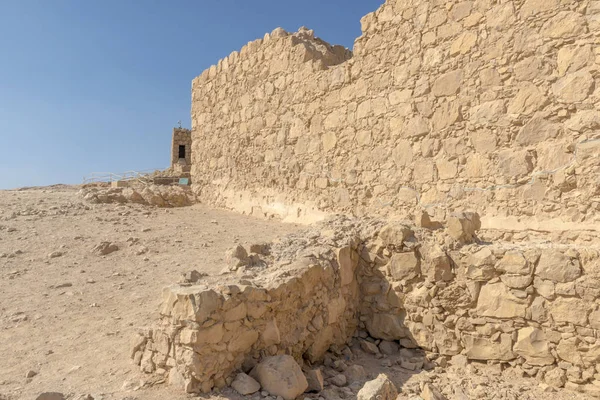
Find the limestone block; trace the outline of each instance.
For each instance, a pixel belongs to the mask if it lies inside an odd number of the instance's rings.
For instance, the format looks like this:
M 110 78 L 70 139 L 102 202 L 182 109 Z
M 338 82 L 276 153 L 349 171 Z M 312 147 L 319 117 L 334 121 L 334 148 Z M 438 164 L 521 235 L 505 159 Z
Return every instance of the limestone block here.
M 328 314 L 327 320 L 329 324 L 333 324 L 339 322 L 340 317 L 342 316 L 345 310 L 346 306 L 346 302 L 343 296 L 333 299 L 329 302 L 327 306 Z
M 512 350 L 513 342 L 510 334 L 501 334 L 498 342 L 487 338 L 477 337 L 467 334 L 466 333 L 463 337 L 463 341 L 465 345 L 467 359 L 478 360 L 493 360 L 508 361 L 514 359 L 516 357 Z
M 428 183 L 434 180 L 435 167 L 433 162 L 429 160 L 425 159 L 420 159 L 422 160 L 417 160 L 414 164 L 414 168 L 413 177 L 414 181 L 421 183 Z
M 399 140 L 396 145 L 392 152 L 392 156 L 394 161 L 396 165 L 401 167 L 406 166 L 410 166 L 413 161 L 413 153 L 412 146 L 410 142 L 406 140 Z
M 513 349 L 516 354 L 525 358 L 528 363 L 532 365 L 552 365 L 556 361 L 550 352 L 546 338 L 543 331 L 540 329 L 532 327 L 527 327 L 519 330 L 518 333 L 518 337 Z
M 481 124 L 492 123 L 497 121 L 506 114 L 506 109 L 504 100 L 494 100 L 490 101 L 479 104 L 481 105 L 473 106 L 470 110 L 470 121 L 474 123 Z
M 553 281 L 541 279 L 537 277 L 534 277 L 534 287 L 537 292 L 538 293 L 545 298 L 550 300 L 554 299 L 555 295 L 555 285 Z
M 421 262 L 421 270 L 423 275 L 434 281 L 451 281 L 454 277 L 452 266 L 452 262 L 449 256 L 438 246 L 433 246 L 432 248 L 428 248 L 426 251 L 422 252 L 423 258 Z
M 530 275 L 532 271 L 531 265 L 526 259 L 522 252 L 518 251 L 507 251 L 502 258 L 497 262 L 496 267 L 497 271 L 504 272 L 509 274 Z
M 450 12 L 450 16 L 452 20 L 457 21 L 461 20 L 469 16 L 472 10 L 473 6 L 473 1 L 465 1 L 454 4 Z
M 581 326 L 586 326 L 588 320 L 587 315 L 589 310 L 588 305 L 585 301 L 577 298 L 569 298 L 559 297 L 549 303 L 549 310 L 552 317 L 556 322 L 567 322 Z
M 500 277 L 502 282 L 503 283 L 510 288 L 519 289 L 524 289 L 531 285 L 533 281 L 533 276 L 529 276 L 509 274 L 505 274 Z
M 205 288 L 200 286 L 181 286 L 176 284 L 164 288 L 162 292 L 162 301 L 161 314 L 175 318 L 177 320 L 192 320 L 198 322 L 204 322 L 214 312 L 222 307 L 223 301 L 223 297 L 213 290 L 205 290 Z
M 592 311 L 589 316 L 589 326 L 592 328 L 596 329 L 600 329 L 600 308 L 596 310 Z
M 563 369 L 556 367 L 547 372 L 544 376 L 544 381 L 549 385 L 556 388 L 560 388 L 564 386 L 567 380 L 565 371 Z
M 413 231 L 407 226 L 403 224 L 395 222 L 397 223 L 391 223 L 387 225 L 382 228 L 378 235 L 381 240 L 385 246 L 401 246 L 405 240 L 413 235 Z
M 444 74 L 435 80 L 432 86 L 431 91 L 434 96 L 439 97 L 446 96 L 450 96 L 456 94 L 459 90 L 462 83 L 463 75 L 463 71 L 459 69 Z
M 561 11 L 542 25 L 541 34 L 553 38 L 564 38 L 575 37 L 587 31 L 587 23 L 585 17 L 578 12 L 570 11 Z
M 591 46 L 587 45 L 579 46 L 575 45 L 561 47 L 558 51 L 557 56 L 557 63 L 559 75 L 563 76 L 569 72 L 571 73 L 576 72 L 588 64 L 592 62 L 594 58 Z
M 478 315 L 499 318 L 508 318 L 525 317 L 526 313 L 527 304 L 522 300 L 513 295 L 507 287 L 502 283 L 496 283 L 492 284 L 487 284 L 482 287 L 479 296 L 477 304 L 477 311 Z
M 337 142 L 337 138 L 335 132 L 331 131 L 324 133 L 322 137 L 321 138 L 324 152 L 328 152 L 336 147 Z
M 182 344 L 189 345 L 214 344 L 219 343 L 223 339 L 224 333 L 224 327 L 222 323 L 218 323 L 210 327 L 201 330 L 187 329 L 183 329 L 180 334 L 180 341 Z
M 395 386 L 385 374 L 380 374 L 376 379 L 368 382 L 360 390 L 357 395 L 357 400 L 396 400 L 398 393 Z
M 420 273 L 420 262 L 414 252 L 409 252 L 405 253 L 397 253 L 393 254 L 387 266 L 388 272 L 394 280 L 398 281 L 409 280 L 417 277 Z
M 398 340 L 406 337 L 406 330 L 404 326 L 405 312 L 401 312 L 393 314 L 385 313 L 375 313 L 368 315 L 368 319 L 365 322 L 367 329 L 371 337 L 379 339 L 390 340 Z
M 537 15 L 544 12 L 550 11 L 559 7 L 559 0 L 526 0 L 521 7 L 519 11 L 520 17 L 523 19 L 533 16 Z
M 466 273 L 466 277 L 473 280 L 482 281 L 486 281 L 492 279 L 495 275 L 494 263 L 495 259 L 491 251 L 488 247 L 485 247 L 475 253 L 468 256 L 466 260 L 466 265 L 467 269 Z
M 466 54 L 471 51 L 474 46 L 476 45 L 478 37 L 475 32 L 468 31 L 461 34 L 452 44 L 450 48 L 450 55 Z
M 486 154 L 494 151 L 497 147 L 497 139 L 495 134 L 491 131 L 487 129 L 481 129 L 471 133 L 470 137 L 472 145 L 478 153 Z
M 429 351 L 431 351 L 434 343 L 434 338 L 433 334 L 422 322 L 406 321 L 405 323 L 407 331 L 407 337 L 417 346 Z
M 534 145 L 545 142 L 548 139 L 557 137 L 561 130 L 560 125 L 547 121 L 543 116 L 534 116 L 528 123 L 523 126 L 516 138 L 517 143 L 523 146 Z
M 312 369 L 305 372 L 306 380 L 307 378 L 308 388 L 305 390 L 308 392 L 321 392 L 324 388 L 324 381 L 322 373 L 320 369 Z
M 421 116 L 416 116 L 406 121 L 403 130 L 403 136 L 409 137 L 411 138 L 416 137 L 420 137 L 428 134 L 430 131 L 429 121 Z
M 455 178 L 458 171 L 458 160 L 437 159 L 436 162 L 436 166 L 438 173 L 439 179 L 450 179 Z
M 584 70 L 569 74 L 559 80 L 552 86 L 552 90 L 559 100 L 566 103 L 575 103 L 584 101 L 592 93 L 595 86 L 595 82 L 593 77 L 587 70 Z
M 442 104 L 437 108 L 436 108 L 432 118 L 432 127 L 433 131 L 437 131 L 445 129 L 449 127 L 455 123 L 461 120 L 462 117 L 461 112 L 461 108 L 458 102 L 447 102 Z
M 281 341 L 280 332 L 276 320 L 272 320 L 267 323 L 261 335 L 261 339 L 265 347 L 269 347 L 273 345 L 279 344 Z
M 464 212 L 462 213 L 454 213 L 448 218 L 447 225 L 447 232 L 453 239 L 463 243 L 471 243 L 476 237 L 475 233 L 481 228 L 481 223 L 479 215 L 477 213 L 469 212 Z
M 292 357 L 288 355 L 280 355 L 264 358 L 255 368 L 255 374 L 259 383 L 261 384 L 262 388 L 274 396 L 280 396 L 287 400 L 293 400 L 308 388 L 308 383 L 300 367 Z
M 337 258 L 342 286 L 350 284 L 354 279 L 354 274 L 359 262 L 359 256 L 357 252 L 353 250 L 350 246 L 346 246 L 337 250 Z
M 510 103 L 507 110 L 508 114 L 522 114 L 529 115 L 540 109 L 547 104 L 548 100 L 539 88 L 533 84 L 524 82 L 521 86 L 521 88 Z
M 498 169 L 505 177 L 516 177 L 528 174 L 533 170 L 532 155 L 526 150 L 505 150 L 498 153 Z
M 535 56 L 533 56 L 524 59 L 514 65 L 513 71 L 514 69 L 515 78 L 520 81 L 530 81 L 540 76 L 545 75 L 544 67 L 541 59 Z
M 333 338 L 334 332 L 332 326 L 327 326 L 319 330 L 314 339 L 314 342 L 311 344 L 306 353 L 308 357 L 309 361 L 314 362 L 321 360 L 324 355 L 327 351 L 333 342 Z
M 259 333 L 255 330 L 246 328 L 238 331 L 231 340 L 227 347 L 227 350 L 232 353 L 244 353 L 248 351 L 256 342 L 259 338 Z
M 535 271 L 535 275 L 543 279 L 555 282 L 571 282 L 578 278 L 582 273 L 579 261 L 570 257 L 560 250 L 550 249 L 543 252 L 539 260 L 537 267 Z
M 447 398 L 435 387 L 431 384 L 427 382 L 424 386 L 420 396 L 423 400 L 447 400 Z
M 580 110 L 575 113 L 570 119 L 565 122 L 565 127 L 572 131 L 578 132 L 582 132 L 587 129 L 592 129 L 600 127 L 600 111 L 594 110 Z
M 500 31 L 505 30 L 510 26 L 510 22 L 514 19 L 514 7 L 512 2 L 508 3 L 500 4 L 491 8 L 486 14 L 486 22 L 488 27 L 493 28 Z
M 440 323 L 436 323 L 434 327 L 434 331 L 433 335 L 434 341 L 439 353 L 443 355 L 450 356 L 456 355 L 460 353 L 463 349 L 462 344 L 456 333 L 452 330 L 447 329 L 444 325 Z

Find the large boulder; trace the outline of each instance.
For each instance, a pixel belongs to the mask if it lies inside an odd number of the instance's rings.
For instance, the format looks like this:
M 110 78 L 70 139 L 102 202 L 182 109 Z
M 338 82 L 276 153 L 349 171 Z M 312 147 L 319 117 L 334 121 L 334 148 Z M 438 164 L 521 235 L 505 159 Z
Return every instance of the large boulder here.
M 380 374 L 377 378 L 366 383 L 358 393 L 357 400 L 396 400 L 398 393 L 395 386 L 385 374 Z
M 286 400 L 292 400 L 306 391 L 308 387 L 308 383 L 302 370 L 292 356 L 286 355 L 279 355 L 277 356 L 267 357 L 256 366 L 252 374 L 256 377 L 262 388 L 274 396 L 280 396 Z

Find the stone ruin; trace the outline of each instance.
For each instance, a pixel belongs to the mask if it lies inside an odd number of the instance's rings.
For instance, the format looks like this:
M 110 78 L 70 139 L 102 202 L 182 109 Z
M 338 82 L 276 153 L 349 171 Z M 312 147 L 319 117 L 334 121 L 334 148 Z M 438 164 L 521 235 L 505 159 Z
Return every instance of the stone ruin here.
M 262 359 L 289 354 L 309 371 L 329 351 L 340 352 L 353 337 L 367 337 L 425 351 L 431 364 L 442 365 L 457 357 L 511 367 L 555 386 L 600 393 L 600 308 L 600 249 L 600 0 L 387 0 L 378 10 L 361 19 L 362 31 L 352 51 L 325 43 L 304 27 L 292 35 L 279 28 L 213 65 L 192 81 L 191 180 L 198 201 L 258 216 L 309 223 L 324 220 L 307 231 L 267 244 L 235 248 L 229 256 L 231 271 L 217 278 L 196 273 L 163 290 L 159 324 L 141 330 L 134 340 L 131 356 L 144 372 L 157 374 L 189 392 L 205 392 L 231 384 L 237 370 L 256 375 Z M 340 212 L 354 217 L 325 218 Z
M 237 273 L 215 278 L 200 276 L 165 288 L 162 295 L 161 320 L 156 327 L 141 330 L 134 340 L 131 356 L 144 372 L 157 372 L 188 392 L 207 391 L 231 384 L 235 370 L 249 372 L 265 357 L 288 354 L 309 367 L 321 361 L 328 350 L 337 348 L 339 352 L 352 337 L 366 331 L 371 338 L 394 342 L 405 348 L 420 348 L 427 351 L 429 361 L 435 362 L 461 355 L 469 360 L 499 363 L 519 368 L 530 377 L 545 373 L 554 385 L 563 386 L 568 380 L 581 385 L 597 378 L 596 365 L 600 360 L 600 311 L 594 302 L 600 295 L 600 251 L 566 239 L 556 243 L 541 242 L 535 246 L 497 240 L 490 245 L 491 237 L 469 243 L 476 235 L 465 214 L 450 217 L 447 229 L 410 228 L 406 223 L 338 217 L 270 244 L 255 244 L 248 249 L 237 247 L 230 255 L 230 267 Z

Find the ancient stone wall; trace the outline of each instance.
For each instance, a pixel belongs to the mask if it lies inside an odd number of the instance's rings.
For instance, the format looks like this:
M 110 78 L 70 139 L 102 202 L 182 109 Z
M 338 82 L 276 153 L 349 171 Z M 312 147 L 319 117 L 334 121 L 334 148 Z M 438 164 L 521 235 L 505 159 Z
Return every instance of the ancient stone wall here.
M 447 211 L 468 206 L 487 216 L 484 225 L 505 224 L 543 227 L 594 226 L 600 215 L 600 175 L 597 160 L 600 153 L 600 46 L 600 2 L 596 0 L 490 0 L 456 1 L 389 0 L 378 10 L 361 19 L 363 34 L 356 40 L 353 54 L 313 38 L 308 30 L 289 35 L 279 29 L 220 61 L 192 82 L 193 178 L 199 198 L 208 203 L 263 215 L 277 215 L 290 219 L 313 219 L 335 210 L 358 214 L 401 214 L 423 206 L 442 219 Z
M 490 236 L 479 244 L 460 245 L 452 231 L 419 229 L 399 223 L 385 224 L 381 220 L 338 220 L 280 240 L 271 245 L 250 246 L 251 253 L 240 258 L 253 261 L 235 267 L 237 273 L 228 275 L 229 284 L 216 284 L 220 278 L 201 278 L 199 283 L 169 286 L 163 293 L 162 321 L 158 328 L 144 331 L 135 338 L 132 356 L 144 371 L 168 375 L 170 382 L 191 391 L 205 391 L 231 383 L 231 373 L 237 370 L 247 372 L 266 355 L 291 354 L 301 363 L 314 364 L 331 346 L 341 349 L 354 335 L 397 342 L 404 348 L 421 348 L 440 366 L 458 356 L 470 361 L 502 364 L 560 387 L 570 381 L 576 388 L 599 378 L 596 365 L 600 360 L 600 311 L 596 303 L 600 293 L 600 251 L 584 243 L 590 238 L 580 237 L 576 244 L 572 237 L 558 238 L 554 243 L 524 244 L 512 243 Z
M 177 170 L 189 172 L 189 168 L 192 160 L 191 152 L 192 148 L 192 138 L 190 129 L 180 128 L 174 128 L 172 136 L 171 163 L 171 168 Z M 185 157 L 182 159 L 179 158 L 179 146 L 185 146 Z

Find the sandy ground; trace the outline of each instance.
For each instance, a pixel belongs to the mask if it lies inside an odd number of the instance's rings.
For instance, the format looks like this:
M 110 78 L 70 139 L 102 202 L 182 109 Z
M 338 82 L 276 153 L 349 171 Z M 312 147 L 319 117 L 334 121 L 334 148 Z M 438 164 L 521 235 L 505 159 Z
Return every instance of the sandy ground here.
M 181 274 L 194 269 L 212 274 L 218 273 L 224 266 L 224 252 L 236 243 L 246 243 L 269 240 L 298 228 L 294 225 L 266 221 L 196 205 L 188 208 L 160 209 L 134 205 L 88 204 L 77 196 L 77 187 L 51 187 L 18 191 L 0 191 L 0 355 L 0 398 L 33 399 L 41 392 L 48 391 L 77 394 L 110 394 L 104 398 L 118 398 L 125 381 L 139 379 L 127 356 L 131 337 L 135 327 L 149 325 L 156 321 L 161 287 L 178 280 Z M 115 242 L 120 250 L 105 256 L 93 255 L 92 248 L 104 241 Z M 28 370 L 38 373 L 31 379 L 25 379 Z M 176 396 L 157 394 L 156 398 L 180 398 Z
M 85 203 L 77 194 L 78 187 L 57 186 L 14 191 L 0 191 L 0 400 L 35 399 L 41 392 L 61 392 L 71 399 L 133 400 L 187 399 L 192 397 L 165 385 L 152 385 L 153 377 L 142 375 L 129 359 L 129 340 L 137 327 L 152 325 L 157 319 L 161 288 L 180 279 L 180 274 L 194 269 L 216 275 L 225 267 L 224 252 L 237 243 L 254 243 L 269 240 L 301 228 L 297 225 L 261 220 L 199 205 L 176 209 L 160 209 L 131 204 L 122 205 Z M 368 372 L 366 378 L 375 378 L 379 372 L 386 372 L 401 390 L 412 388 L 418 393 L 419 382 L 436 382 L 447 387 L 455 382 L 457 387 L 472 387 L 471 395 L 463 397 L 457 392 L 455 399 L 487 398 L 510 399 L 583 399 L 588 397 L 569 391 L 543 393 L 534 379 L 527 380 L 472 368 L 467 376 L 446 371 L 415 373 L 399 366 L 394 358 L 381 360 L 362 353 L 357 347 L 349 363 L 362 364 Z M 102 257 L 92 252 L 93 248 L 105 240 L 117 244 L 120 250 Z M 206 398 L 241 399 L 230 388 L 219 394 L 200 396 Z

